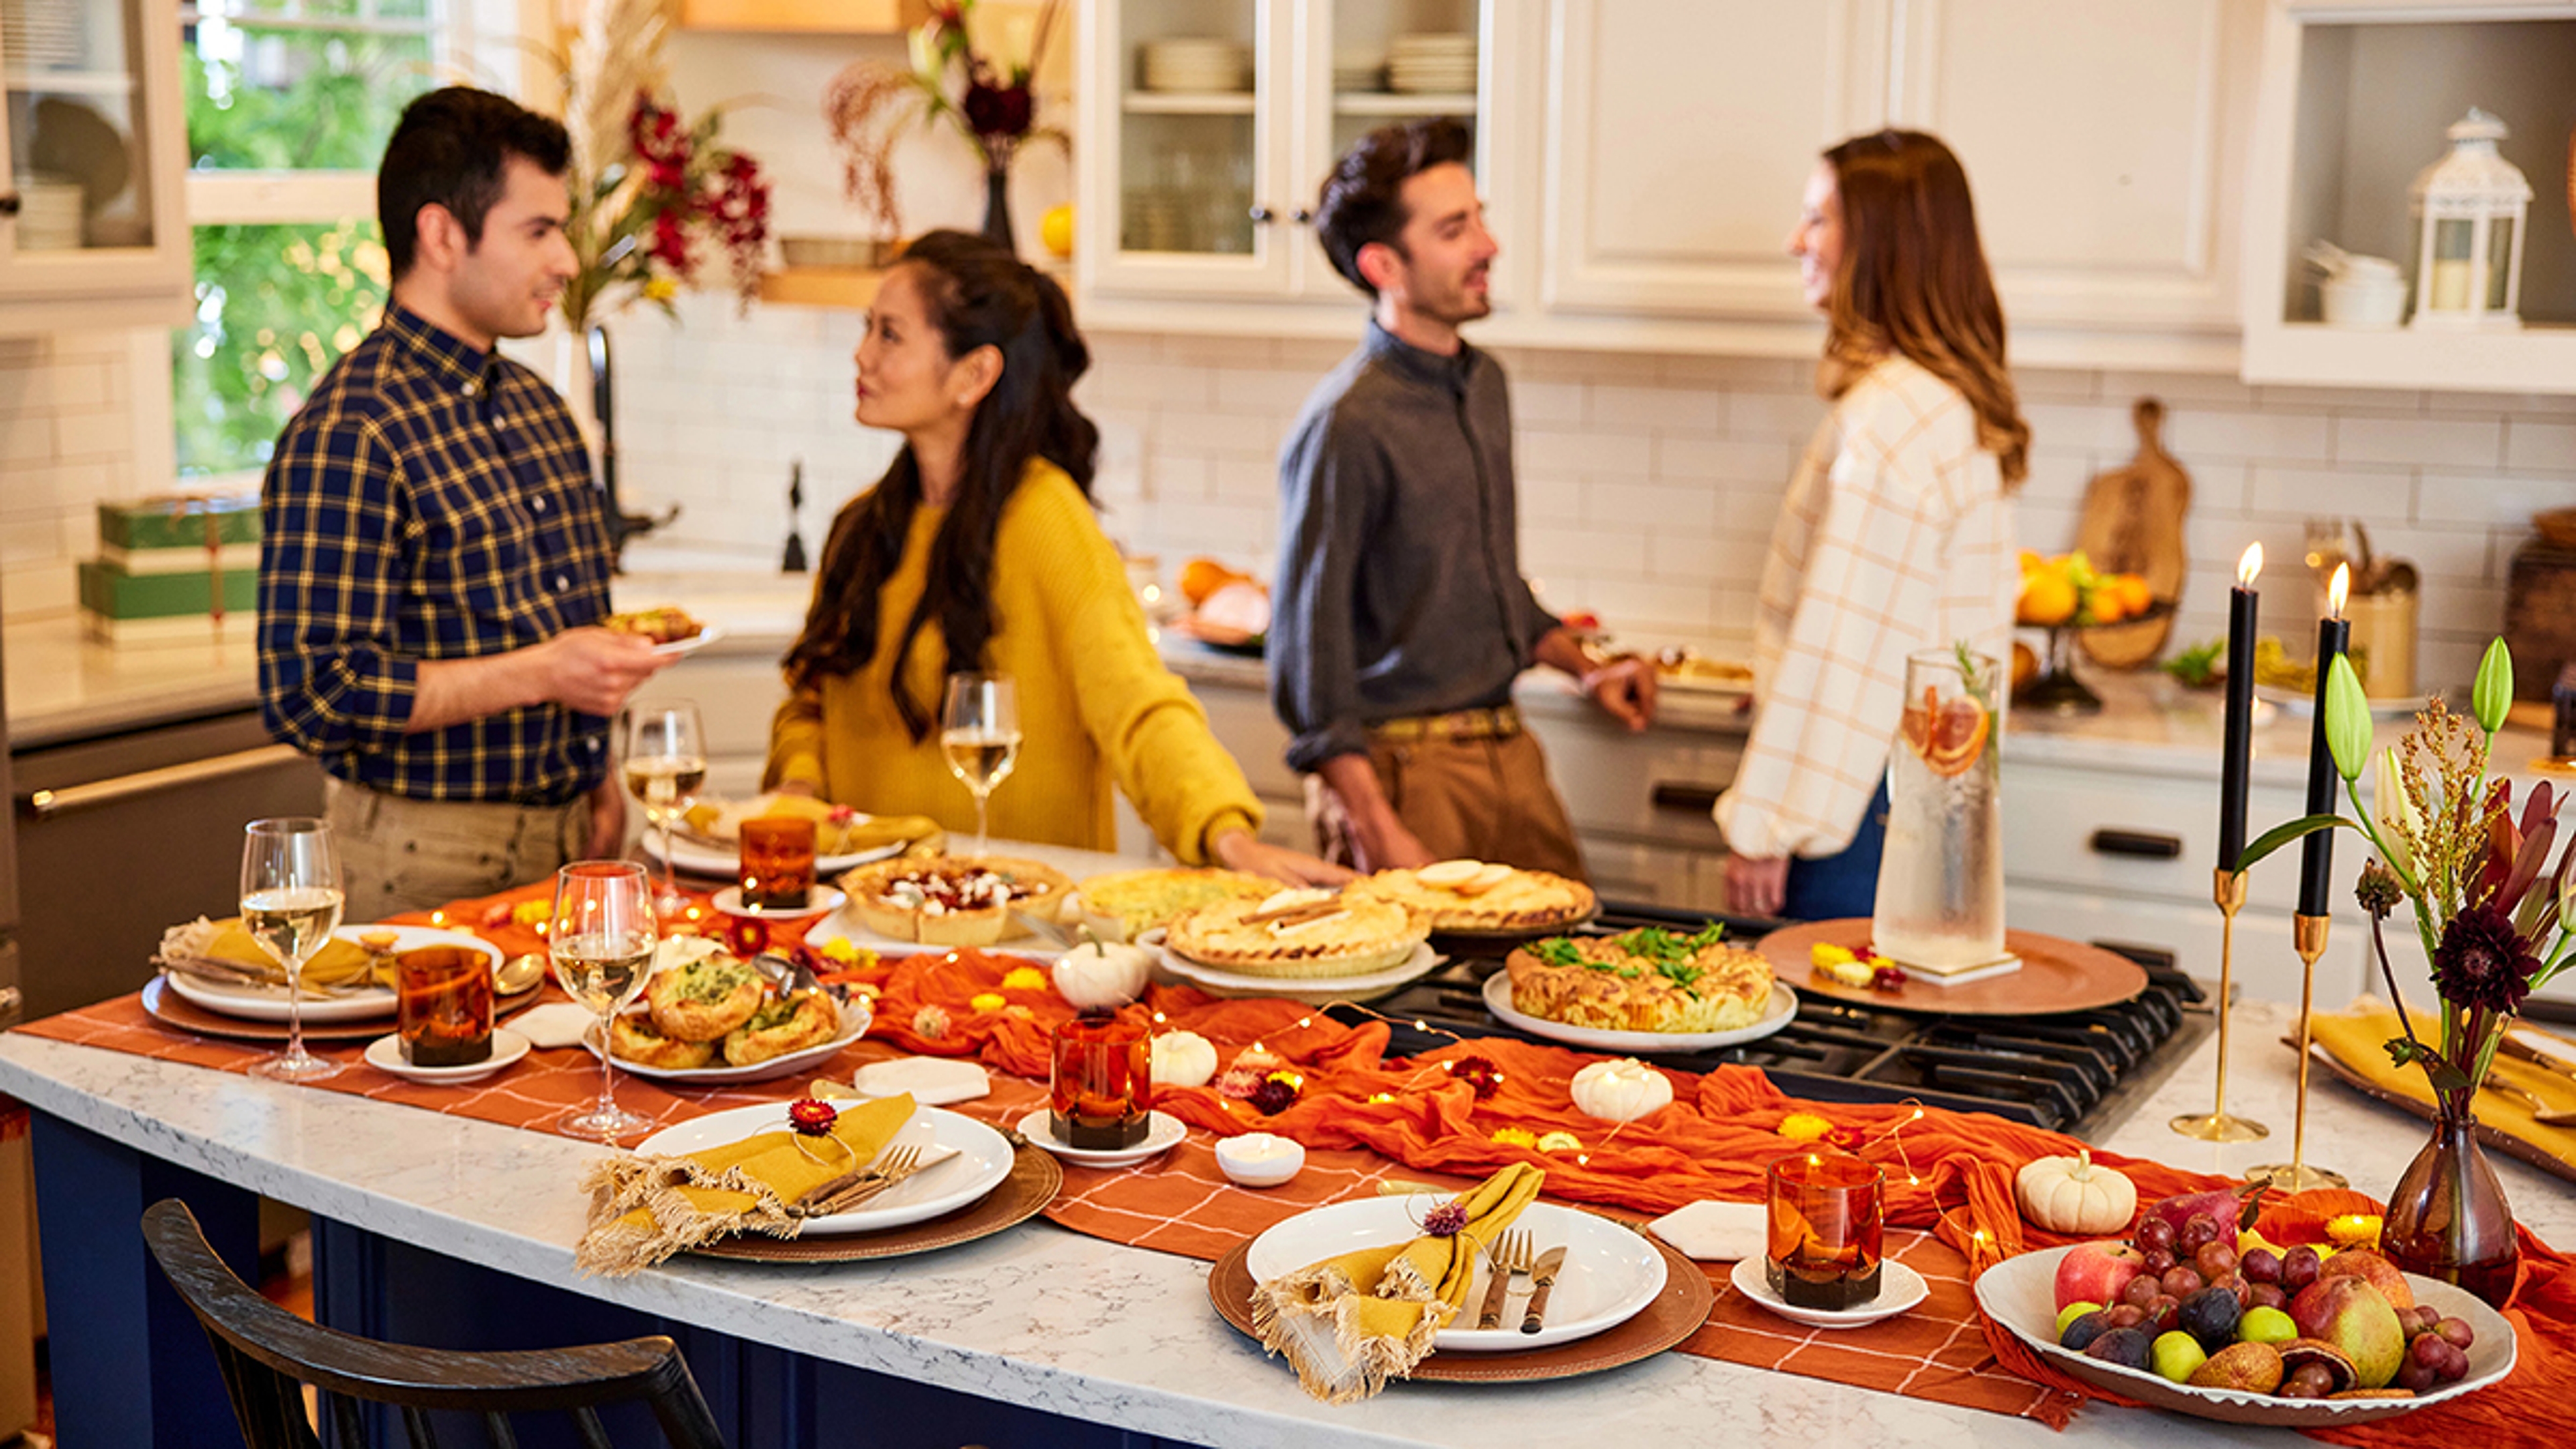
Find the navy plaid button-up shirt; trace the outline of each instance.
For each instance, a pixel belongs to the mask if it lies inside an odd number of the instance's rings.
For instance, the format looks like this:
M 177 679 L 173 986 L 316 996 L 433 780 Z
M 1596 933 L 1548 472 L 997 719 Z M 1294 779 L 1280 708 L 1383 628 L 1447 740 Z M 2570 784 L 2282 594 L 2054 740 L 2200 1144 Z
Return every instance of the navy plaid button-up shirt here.
M 420 662 L 499 655 L 607 617 L 612 556 L 602 496 L 592 485 L 586 448 L 562 399 L 528 368 L 480 350 L 394 305 L 379 328 L 332 367 L 284 431 L 264 481 L 258 635 L 263 713 L 268 729 L 344 780 L 408 798 L 550 805 L 568 803 L 603 781 L 609 766 L 606 720 L 550 704 L 513 709 L 432 731 L 406 735 Z

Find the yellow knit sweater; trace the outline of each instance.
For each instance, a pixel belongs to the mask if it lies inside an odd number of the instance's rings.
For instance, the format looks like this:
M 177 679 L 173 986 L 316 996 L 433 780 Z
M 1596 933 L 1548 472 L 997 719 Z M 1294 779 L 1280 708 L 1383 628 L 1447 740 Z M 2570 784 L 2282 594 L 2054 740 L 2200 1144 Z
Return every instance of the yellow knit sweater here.
M 1103 850 L 1115 848 L 1112 780 L 1167 849 L 1188 864 L 1206 864 L 1210 836 L 1229 828 L 1258 831 L 1262 811 L 1240 768 L 1209 731 L 1203 709 L 1158 657 L 1116 551 L 1101 531 L 1089 503 L 1061 468 L 1034 458 L 1002 512 L 991 573 L 995 626 L 987 647 L 988 668 L 1015 680 L 1023 739 L 1016 769 L 991 795 L 992 836 Z M 903 629 L 925 588 L 931 546 L 947 510 L 925 506 L 916 509 L 900 562 L 880 594 L 877 650 L 861 671 L 792 690 L 774 717 L 765 782 L 805 781 L 831 800 L 873 813 L 929 815 L 956 833 L 974 828 L 973 797 L 945 766 L 934 728 L 925 740 L 912 741 L 889 693 L 889 676 Z M 936 620 L 926 623 L 905 664 L 909 692 L 936 712 L 942 694 L 946 646 Z

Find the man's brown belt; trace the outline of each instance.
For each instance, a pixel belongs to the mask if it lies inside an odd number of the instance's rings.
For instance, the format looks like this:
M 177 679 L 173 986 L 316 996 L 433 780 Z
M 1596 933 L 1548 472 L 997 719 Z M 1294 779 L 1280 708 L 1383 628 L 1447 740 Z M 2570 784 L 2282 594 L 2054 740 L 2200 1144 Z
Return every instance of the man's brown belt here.
M 1516 706 L 1472 709 L 1430 716 L 1406 717 L 1380 722 L 1369 727 L 1371 740 L 1386 743 L 1412 743 L 1426 741 L 1471 741 L 1505 739 L 1519 735 L 1525 728 Z

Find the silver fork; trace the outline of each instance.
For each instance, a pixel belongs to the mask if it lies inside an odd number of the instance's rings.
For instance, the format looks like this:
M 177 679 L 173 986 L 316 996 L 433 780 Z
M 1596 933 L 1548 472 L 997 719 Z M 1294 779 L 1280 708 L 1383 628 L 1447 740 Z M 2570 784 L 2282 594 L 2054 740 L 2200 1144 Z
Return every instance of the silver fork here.
M 922 1150 L 915 1146 L 903 1146 L 889 1150 L 872 1165 L 841 1185 L 825 1184 L 821 1195 L 810 1194 L 797 1205 L 799 1214 L 806 1217 L 818 1217 L 849 1211 L 865 1203 L 922 1170 Z
M 1505 1232 L 1489 1249 L 1489 1284 L 1477 1321 L 1478 1329 L 1496 1329 L 1500 1327 L 1513 1282 L 1532 1274 L 1535 1258 L 1529 1233 L 1523 1229 Z

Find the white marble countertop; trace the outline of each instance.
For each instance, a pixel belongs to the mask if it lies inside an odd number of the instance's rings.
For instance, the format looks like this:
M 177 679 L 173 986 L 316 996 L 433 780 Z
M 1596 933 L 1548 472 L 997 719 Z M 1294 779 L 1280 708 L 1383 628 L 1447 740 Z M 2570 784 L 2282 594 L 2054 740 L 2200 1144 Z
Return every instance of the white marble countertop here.
M 20 749 L 164 722 L 256 707 L 257 700 L 256 646 L 245 640 L 114 648 L 85 639 L 75 616 L 12 623 L 0 631 L 0 665 L 4 665 L 9 744 Z
M 13 1033 L 0 1036 L 0 1091 L 130 1147 L 333 1218 L 537 1281 L 859 1367 L 1141 1432 L 1228 1446 L 1697 1444 L 1722 1424 L 1748 1442 L 1801 1446 L 1846 1441 L 1945 1449 L 2068 1442 L 2037 1423 L 1669 1353 L 1600 1379 L 1510 1387 L 1403 1384 L 1364 1404 L 1329 1408 L 1303 1396 L 1287 1371 L 1221 1322 L 1207 1305 L 1204 1263 L 1080 1236 L 1041 1221 L 956 1250 L 891 1262 L 793 1270 L 686 1258 L 626 1280 L 581 1279 L 570 1266 L 583 1208 L 573 1183 L 598 1146 L 321 1090 L 303 1089 Z M 2281 1008 L 2251 1007 L 2238 1020 L 2232 1110 L 2272 1125 L 2269 1142 L 2222 1148 L 2174 1136 L 2166 1119 L 2208 1109 L 2215 1037 L 2126 1120 L 2101 1133 L 2104 1146 L 2197 1169 L 2231 1172 L 2288 1156 L 2292 1057 L 2277 1041 L 2289 1017 Z M 2427 1135 L 2416 1121 L 2319 1079 L 2312 1104 L 2308 1158 L 2383 1192 Z M 2071 1435 L 2089 1444 L 2280 1443 L 2277 1435 L 2095 1404 L 2080 1414 Z M 2521 1218 L 2551 1243 L 2576 1242 L 2576 1189 L 2499 1156 L 2495 1165 Z M 1050 851 L 1078 871 L 1105 859 Z

